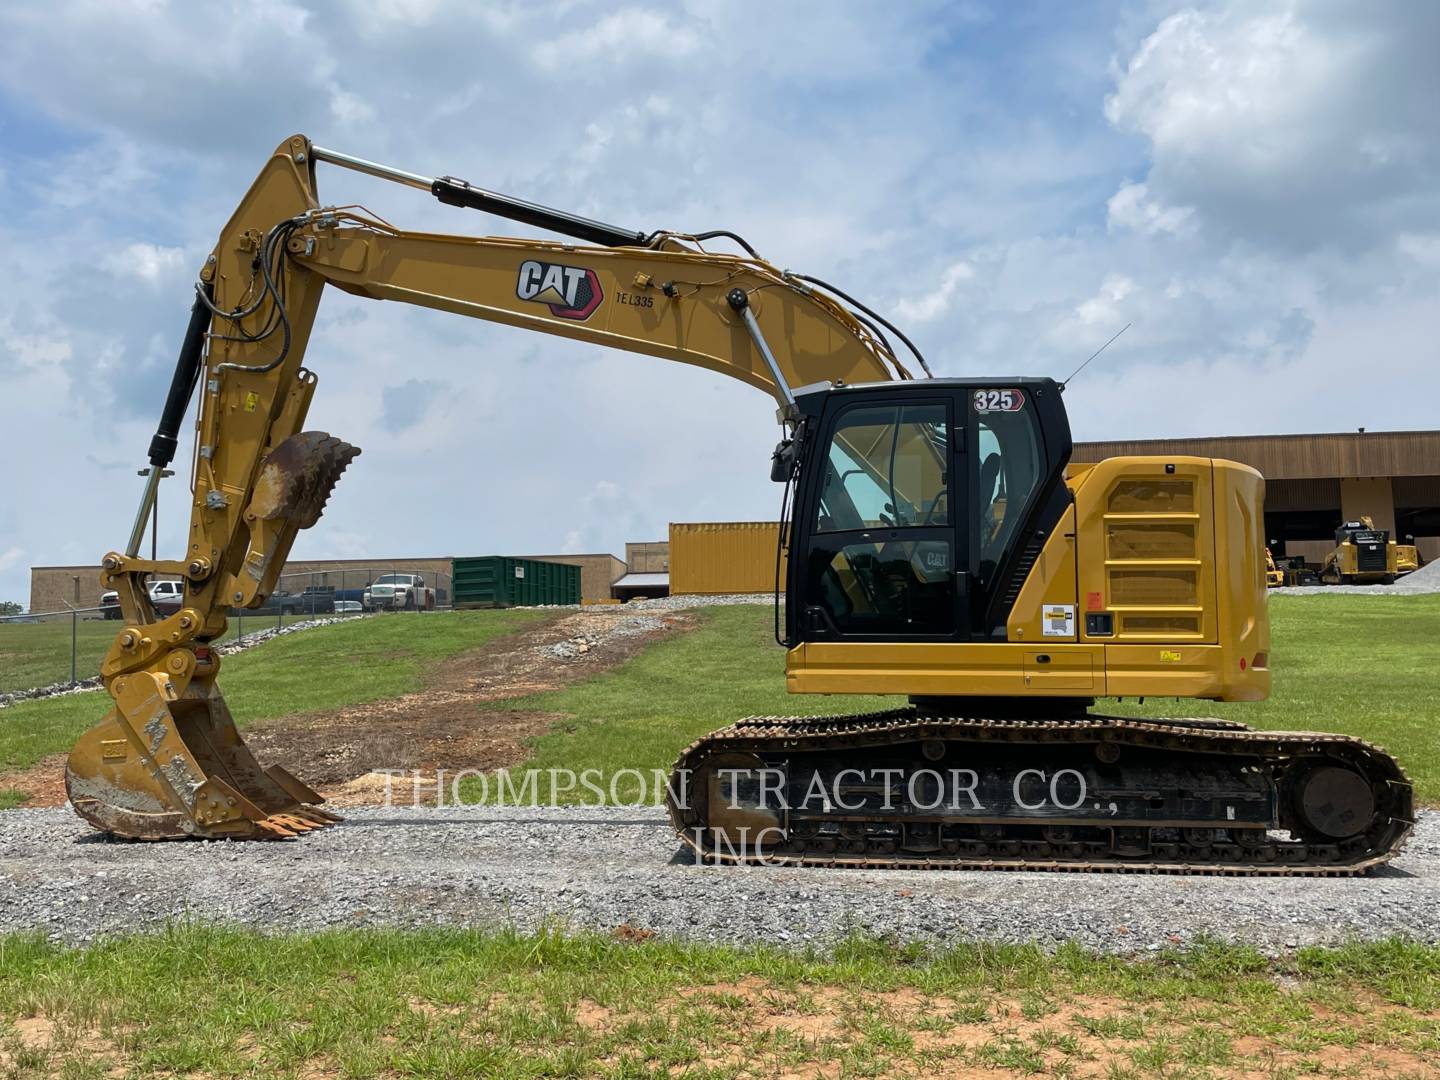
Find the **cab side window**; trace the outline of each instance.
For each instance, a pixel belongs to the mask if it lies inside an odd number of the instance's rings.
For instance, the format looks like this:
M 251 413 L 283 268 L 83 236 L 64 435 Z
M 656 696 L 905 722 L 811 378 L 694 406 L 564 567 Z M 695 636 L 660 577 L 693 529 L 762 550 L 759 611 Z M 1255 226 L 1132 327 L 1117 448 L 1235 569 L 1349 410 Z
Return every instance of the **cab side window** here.
M 1023 407 L 1015 412 L 988 412 L 977 415 L 978 450 L 974 466 L 975 507 L 978 518 L 978 551 L 977 584 L 984 592 L 992 582 L 996 571 L 1016 543 L 1019 528 L 1040 485 L 1043 464 L 1041 448 L 1032 410 Z

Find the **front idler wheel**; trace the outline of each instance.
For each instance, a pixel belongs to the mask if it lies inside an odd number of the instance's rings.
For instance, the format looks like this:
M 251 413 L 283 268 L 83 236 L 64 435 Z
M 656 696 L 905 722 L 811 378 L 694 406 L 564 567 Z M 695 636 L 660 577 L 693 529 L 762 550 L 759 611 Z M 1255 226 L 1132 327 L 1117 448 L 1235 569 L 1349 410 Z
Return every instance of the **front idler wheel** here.
M 702 854 L 715 858 L 763 856 L 785 842 L 787 813 L 781 802 L 783 798 L 784 771 L 768 764 L 755 754 L 721 753 L 705 761 L 692 777 L 688 788 L 696 825 L 693 834 Z

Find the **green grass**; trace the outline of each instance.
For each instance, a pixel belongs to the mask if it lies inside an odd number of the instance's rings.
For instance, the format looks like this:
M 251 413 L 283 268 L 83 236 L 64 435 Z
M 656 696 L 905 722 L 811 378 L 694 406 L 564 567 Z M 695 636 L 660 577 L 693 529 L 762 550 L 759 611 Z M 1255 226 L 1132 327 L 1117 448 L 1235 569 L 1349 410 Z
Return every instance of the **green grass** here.
M 0 623 L 0 692 L 28 689 L 69 680 L 71 675 L 71 625 L 68 620 L 61 622 L 22 623 Z M 103 657 L 121 624 L 92 618 L 80 620 L 76 627 L 76 674 L 81 680 L 95 675 Z
M 522 628 L 545 616 L 537 612 L 513 609 L 377 616 L 277 638 L 223 661 L 220 683 L 232 712 L 241 727 L 255 721 L 391 697 L 419 688 L 425 672 L 440 662 Z M 103 692 L 73 695 L 16 704 L 0 711 L 0 768 L 24 768 L 46 754 L 63 751 L 85 730 L 102 719 L 110 700 Z
M 1247 948 L 1207 944 L 1141 961 L 1095 955 L 1067 945 L 1052 955 L 1032 946 L 963 945 L 934 951 L 851 938 L 824 954 L 653 940 L 630 944 L 597 935 L 465 930 L 359 930 L 271 936 L 182 924 L 158 934 L 111 939 L 82 948 L 62 948 L 37 935 L 0 936 L 0 1077 L 176 1076 L 239 1077 L 724 1077 L 781 1075 L 945 1075 L 971 1068 L 995 1069 L 998 1077 L 1029 1073 L 1145 1076 L 1200 1077 L 1231 1069 L 1286 1075 L 1366 1064 L 1385 1054 L 1387 1076 L 1417 1075 L 1440 1046 L 1440 948 L 1402 942 L 1309 949 L 1279 966 Z
M 680 750 L 698 737 L 750 714 L 808 714 L 893 707 L 904 699 L 889 697 L 829 697 L 786 694 L 784 676 L 784 652 L 773 641 L 772 608 L 758 604 L 706 608 L 694 612 L 701 628 L 660 641 L 615 670 L 560 690 L 489 703 L 488 708 L 538 711 L 562 716 L 551 731 L 536 741 L 533 755 L 524 767 L 538 769 L 599 770 L 604 777 L 614 777 L 622 770 L 639 769 L 654 788 L 652 769 L 668 773 Z M 618 782 L 615 792 L 624 802 L 635 798 L 636 788 L 627 778 Z M 596 801 L 594 793 L 558 792 L 558 800 Z M 461 785 L 461 796 L 477 797 L 481 788 L 477 781 Z
M 0 623 L 0 692 L 26 689 L 69 681 L 71 674 L 72 628 L 69 620 L 34 623 Z M 75 627 L 76 678 L 84 680 L 97 674 L 101 661 L 123 624 L 89 616 L 80 618 Z M 232 618 L 220 641 L 231 641 L 242 627 L 246 635 L 276 625 L 277 616 L 252 615 L 242 620 Z M 308 615 L 288 615 L 282 617 L 285 625 L 313 618 Z
M 1440 801 L 1440 695 L 1440 597 L 1281 596 L 1271 597 L 1273 692 L 1266 702 L 1229 704 L 1176 699 L 1102 700 L 1097 707 L 1133 715 L 1216 715 L 1271 729 L 1320 729 L 1352 734 L 1383 745 L 1401 759 L 1427 805 Z M 491 708 L 532 709 L 565 717 L 537 742 L 527 768 L 598 769 L 609 777 L 621 769 L 668 769 L 681 749 L 705 733 L 750 714 L 851 711 L 894 706 L 904 699 L 786 695 L 783 682 L 784 656 L 771 637 L 771 612 L 767 606 L 736 606 L 699 610 L 700 630 L 659 643 L 617 670 L 562 690 L 493 703 Z M 461 793 L 477 798 L 480 785 L 471 782 Z M 587 794 L 560 793 L 562 800 Z

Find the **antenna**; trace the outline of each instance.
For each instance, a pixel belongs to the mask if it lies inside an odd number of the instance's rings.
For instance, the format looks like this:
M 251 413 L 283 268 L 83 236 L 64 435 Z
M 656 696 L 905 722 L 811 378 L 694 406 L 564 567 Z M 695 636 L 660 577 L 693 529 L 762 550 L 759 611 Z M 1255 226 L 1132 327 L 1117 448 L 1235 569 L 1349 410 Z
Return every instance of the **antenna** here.
M 1062 392 L 1074 378 L 1092 361 L 1102 353 L 1130 327 L 1133 323 L 1127 323 L 1089 357 L 1068 377 L 1059 384 Z

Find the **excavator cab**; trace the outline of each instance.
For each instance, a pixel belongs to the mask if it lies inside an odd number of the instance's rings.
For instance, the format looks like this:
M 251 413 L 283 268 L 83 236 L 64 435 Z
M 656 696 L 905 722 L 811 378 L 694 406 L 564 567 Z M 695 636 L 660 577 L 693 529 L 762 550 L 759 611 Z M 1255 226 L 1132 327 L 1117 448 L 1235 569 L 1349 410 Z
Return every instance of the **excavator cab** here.
M 1005 636 L 1006 621 L 1026 571 L 1027 552 L 1054 529 L 1070 502 L 1063 475 L 1073 445 L 1058 383 L 1044 377 L 1006 380 L 963 379 L 834 388 L 796 395 L 801 415 L 801 469 L 790 531 L 791 565 L 787 591 L 787 643 L 851 641 L 982 641 Z

